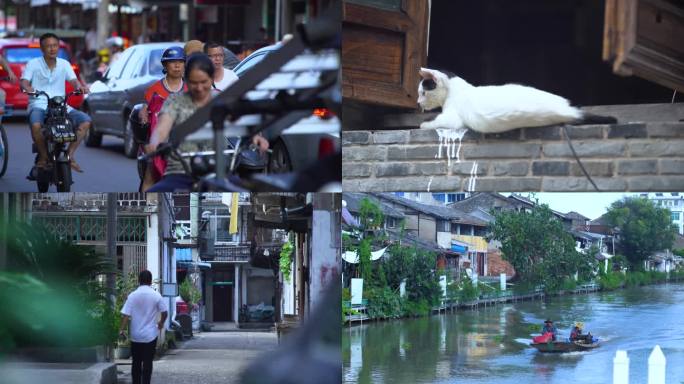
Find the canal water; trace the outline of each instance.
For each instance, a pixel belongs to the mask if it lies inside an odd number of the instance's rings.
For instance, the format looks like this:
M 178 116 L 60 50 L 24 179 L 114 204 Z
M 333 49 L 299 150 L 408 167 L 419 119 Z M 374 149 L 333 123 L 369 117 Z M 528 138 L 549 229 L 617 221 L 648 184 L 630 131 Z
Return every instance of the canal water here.
M 648 376 L 648 357 L 655 345 L 660 345 L 667 360 L 666 383 L 684 383 L 684 284 L 664 284 L 608 292 L 552 297 L 544 301 L 531 301 L 511 303 L 420 318 L 368 323 L 343 329 L 343 383 L 516 383 L 612 383 L 613 359 L 618 349 L 626 350 L 630 361 L 629 371 L 630 383 L 646 383 Z M 567 338 L 574 321 L 583 321 L 586 329 L 601 340 L 601 346 L 591 351 L 560 354 L 543 354 L 528 345 L 532 336 L 538 334 L 534 327 L 541 325 L 546 318 L 553 318 L 562 338 Z

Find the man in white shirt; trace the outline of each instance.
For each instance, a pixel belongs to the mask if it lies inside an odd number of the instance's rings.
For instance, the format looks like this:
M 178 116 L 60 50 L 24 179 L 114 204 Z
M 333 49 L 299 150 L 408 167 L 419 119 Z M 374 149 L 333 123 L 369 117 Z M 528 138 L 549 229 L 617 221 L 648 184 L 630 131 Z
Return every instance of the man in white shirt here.
M 59 51 L 60 40 L 54 33 L 45 33 L 40 38 L 40 45 L 43 56 L 29 60 L 21 76 L 21 87 L 24 91 L 31 92 L 38 90 L 46 92 L 50 98 L 57 96 L 66 96 L 65 87 L 65 81 L 69 81 L 73 87 L 84 93 L 89 93 L 88 87 L 80 82 L 69 62 L 57 56 Z M 38 151 L 38 159 L 35 167 L 44 168 L 47 162 L 48 156 L 47 149 L 41 129 L 44 119 L 48 103 L 44 95 L 29 98 L 29 120 L 32 136 Z M 71 167 L 78 172 L 82 172 L 74 157 L 74 153 L 90 127 L 91 119 L 88 115 L 71 107 L 67 107 L 68 115 L 76 129 L 77 140 L 70 143 L 68 151 Z
M 223 91 L 238 79 L 238 76 L 231 70 L 223 66 L 225 54 L 223 47 L 217 43 L 211 42 L 204 43 L 204 51 L 210 58 L 214 67 L 214 74 L 213 78 L 214 82 L 214 88 L 219 91 Z
M 132 362 L 132 384 L 149 384 L 151 379 L 153 358 L 155 354 L 157 338 L 160 331 L 164 326 L 168 313 L 167 304 L 159 293 L 151 288 L 152 276 L 151 271 L 145 270 L 139 273 L 140 286 L 129 295 L 121 311 L 123 316 L 120 328 L 120 336 L 126 337 L 124 331 L 130 319 L 130 331 Z M 157 317 L 161 312 L 161 318 L 157 323 Z

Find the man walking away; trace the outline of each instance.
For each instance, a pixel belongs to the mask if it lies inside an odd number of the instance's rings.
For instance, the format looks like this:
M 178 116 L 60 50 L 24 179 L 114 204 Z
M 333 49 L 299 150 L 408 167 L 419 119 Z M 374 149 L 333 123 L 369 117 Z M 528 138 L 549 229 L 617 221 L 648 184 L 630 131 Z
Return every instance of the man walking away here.
M 153 358 L 155 354 L 158 333 L 163 327 L 168 314 L 168 307 L 160 294 L 151 288 L 152 276 L 151 271 L 145 270 L 139 273 L 140 286 L 129 295 L 121 311 L 123 315 L 119 335 L 125 337 L 124 330 L 130 318 L 130 328 L 132 363 L 132 384 L 149 384 L 151 379 Z M 156 323 L 157 316 L 161 312 L 161 319 Z

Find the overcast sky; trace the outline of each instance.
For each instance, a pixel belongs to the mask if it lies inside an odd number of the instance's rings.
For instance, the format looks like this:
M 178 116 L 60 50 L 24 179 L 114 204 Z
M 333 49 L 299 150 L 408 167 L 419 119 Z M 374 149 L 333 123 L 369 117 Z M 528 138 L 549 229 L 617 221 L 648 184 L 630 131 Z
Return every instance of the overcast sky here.
M 618 193 L 603 192 L 599 193 L 535 193 L 534 196 L 543 204 L 548 204 L 551 209 L 564 213 L 575 211 L 593 220 L 601 216 L 614 201 L 620 200 L 625 196 L 638 196 L 638 193 Z M 523 196 L 528 197 L 528 193 L 518 193 Z M 506 192 L 505 197 L 511 194 Z

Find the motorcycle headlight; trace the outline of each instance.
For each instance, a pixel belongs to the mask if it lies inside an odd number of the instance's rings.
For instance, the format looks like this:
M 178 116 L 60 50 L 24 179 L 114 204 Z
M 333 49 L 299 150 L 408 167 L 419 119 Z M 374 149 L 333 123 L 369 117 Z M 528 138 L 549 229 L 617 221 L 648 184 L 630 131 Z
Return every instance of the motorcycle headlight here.
M 57 96 L 53 98 L 54 103 L 58 104 L 62 104 L 64 102 L 64 98 L 60 96 Z

